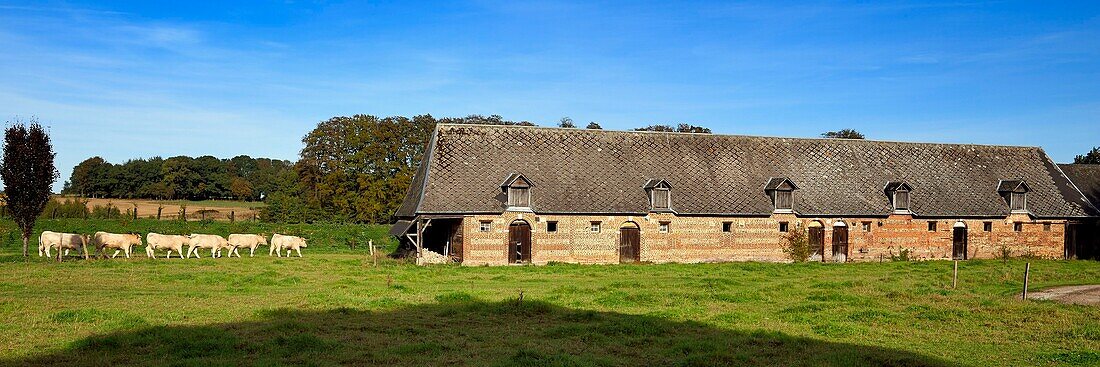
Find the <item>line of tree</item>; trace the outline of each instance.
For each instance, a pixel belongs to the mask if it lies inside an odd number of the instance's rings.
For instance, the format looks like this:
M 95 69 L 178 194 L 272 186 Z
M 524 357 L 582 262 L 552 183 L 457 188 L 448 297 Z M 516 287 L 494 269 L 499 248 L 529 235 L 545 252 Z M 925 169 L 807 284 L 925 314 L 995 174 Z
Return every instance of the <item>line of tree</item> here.
M 297 179 L 292 162 L 284 160 L 257 158 L 242 155 L 228 159 L 220 159 L 212 156 L 192 157 L 180 156 L 164 159 L 160 157 L 133 159 L 121 164 L 113 164 L 98 156 L 87 159 L 75 166 L 69 180 L 64 183 L 62 193 L 91 197 L 115 198 L 176 199 L 203 200 L 227 198 L 252 201 L 260 200 L 262 196 L 273 192 L 286 190 L 285 186 L 292 185 Z

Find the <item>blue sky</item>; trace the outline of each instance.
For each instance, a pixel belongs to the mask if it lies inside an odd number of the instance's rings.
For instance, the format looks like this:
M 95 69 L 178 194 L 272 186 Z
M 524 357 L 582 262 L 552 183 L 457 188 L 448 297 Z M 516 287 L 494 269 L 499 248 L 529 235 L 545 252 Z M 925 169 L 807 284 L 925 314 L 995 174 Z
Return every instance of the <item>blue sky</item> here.
M 713 128 L 717 133 L 811 137 L 828 130 L 854 127 L 874 139 L 1042 146 L 1059 163 L 1100 144 L 1100 5 L 1096 2 L 693 2 L 487 1 L 422 3 L 404 2 L 269 1 L 199 2 L 119 1 L 20 2 L 0 0 L 0 120 L 36 117 L 52 129 L 63 181 L 77 162 L 96 154 L 116 163 L 135 157 L 213 154 L 222 158 L 243 154 L 296 160 L 301 137 L 322 119 L 348 114 L 458 116 L 489 113 L 550 126 L 566 115 L 583 124 L 593 120 L 612 130 L 658 123 L 686 122 Z

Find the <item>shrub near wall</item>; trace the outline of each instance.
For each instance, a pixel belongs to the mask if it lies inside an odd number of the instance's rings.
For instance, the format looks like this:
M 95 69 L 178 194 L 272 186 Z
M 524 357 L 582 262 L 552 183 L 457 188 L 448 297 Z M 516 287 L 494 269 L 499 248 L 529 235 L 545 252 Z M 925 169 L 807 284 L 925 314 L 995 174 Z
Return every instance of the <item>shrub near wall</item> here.
M 303 224 L 287 224 L 258 222 L 184 221 L 167 221 L 151 219 L 128 220 L 94 219 L 44 219 L 37 223 L 32 241 L 32 246 L 38 246 L 37 234 L 46 230 L 58 232 L 78 233 L 91 235 L 98 231 L 117 233 L 139 233 L 144 238 L 148 232 L 185 235 L 194 233 L 211 234 L 226 236 L 232 233 L 261 233 L 269 236 L 274 233 L 299 236 L 307 239 L 309 246 L 304 252 L 341 252 L 368 253 L 368 240 L 373 240 L 376 247 L 386 253 L 394 251 L 397 245 L 396 240 L 388 234 L 389 226 L 373 224 L 362 225 L 358 224 L 321 223 Z M 1 220 L 0 225 L 0 248 L 11 249 L 21 246 L 18 231 L 11 220 Z

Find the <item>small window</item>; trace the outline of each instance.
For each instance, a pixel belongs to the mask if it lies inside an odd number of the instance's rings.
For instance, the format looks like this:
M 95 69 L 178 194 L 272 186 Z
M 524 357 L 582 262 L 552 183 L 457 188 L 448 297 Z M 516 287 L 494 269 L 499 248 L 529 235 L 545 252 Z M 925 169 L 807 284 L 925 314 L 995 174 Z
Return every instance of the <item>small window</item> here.
M 558 222 L 556 221 L 548 221 L 547 224 L 547 232 L 551 233 L 559 231 L 558 230 Z
M 787 190 L 776 190 L 774 196 L 775 194 L 775 210 L 793 210 L 793 191 Z
M 987 232 L 991 232 L 992 230 L 992 222 L 991 222 L 988 221 L 983 223 L 983 231 Z
M 592 221 L 594 222 L 590 222 L 590 232 L 594 233 L 598 233 L 601 232 L 601 222 L 597 221 Z
M 659 227 L 659 232 L 662 233 L 669 233 L 670 231 L 670 222 L 660 222 Z
M 782 232 L 789 232 L 789 223 L 784 221 L 783 222 L 779 222 L 779 231 Z
M 937 230 L 937 222 L 933 221 L 929 221 L 928 223 L 927 221 L 927 230 L 931 232 L 933 232 Z
M 1021 222 L 1015 222 L 1013 225 L 1013 231 L 1017 232 L 1021 232 L 1023 227 L 1022 228 L 1023 223 Z
M 480 224 L 480 232 L 489 232 L 491 229 L 491 221 L 481 221 Z
M 871 230 L 871 222 L 867 221 L 863 221 L 865 222 L 862 222 L 862 228 L 864 232 L 870 232 Z
M 1051 223 L 1043 223 L 1043 230 L 1046 231 L 1050 231 L 1051 229 Z
M 732 232 L 732 222 L 723 222 L 722 225 L 722 231 L 727 233 Z

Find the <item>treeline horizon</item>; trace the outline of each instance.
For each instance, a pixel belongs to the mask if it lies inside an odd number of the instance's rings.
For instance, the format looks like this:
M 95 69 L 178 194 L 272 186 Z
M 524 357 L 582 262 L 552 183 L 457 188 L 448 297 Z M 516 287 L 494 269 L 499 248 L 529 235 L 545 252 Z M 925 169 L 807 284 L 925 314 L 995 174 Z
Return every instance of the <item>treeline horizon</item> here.
M 179 156 L 167 158 L 158 157 L 130 159 L 120 164 L 111 163 L 98 156 L 86 159 L 74 167 L 68 181 L 64 182 L 61 194 L 98 198 L 130 199 L 193 200 L 222 199 L 257 201 L 271 192 L 283 190 L 282 182 L 293 182 L 293 162 L 286 160 L 259 158 L 241 155 L 231 158 L 220 158 L 207 155 L 199 157 Z

